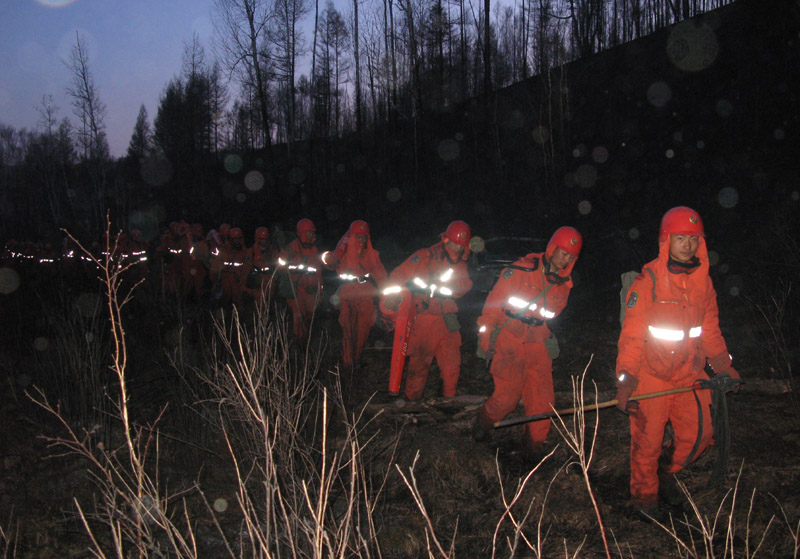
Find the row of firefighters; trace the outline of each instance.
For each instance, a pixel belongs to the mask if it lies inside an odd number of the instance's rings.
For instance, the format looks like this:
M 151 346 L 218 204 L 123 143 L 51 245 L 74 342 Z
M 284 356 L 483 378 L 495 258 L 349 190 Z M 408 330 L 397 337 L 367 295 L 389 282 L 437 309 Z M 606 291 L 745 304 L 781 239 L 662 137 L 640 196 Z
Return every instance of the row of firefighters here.
M 371 241 L 369 224 L 355 220 L 332 251 L 320 253 L 316 241 L 316 228 L 310 219 L 299 220 L 295 238 L 274 255 L 266 227 L 256 229 L 254 245 L 246 248 L 241 229 L 224 226 L 204 236 L 200 227 L 174 223 L 153 254 L 164 263 L 164 281 L 168 290 L 199 290 L 208 275 L 221 296 L 236 303 L 245 292 L 260 300 L 268 300 L 276 290 L 286 299 L 292 312 L 294 336 L 305 339 L 321 296 L 323 267 L 336 272 L 342 282 L 332 297 L 343 332 L 343 362 L 348 368 L 357 364 L 367 339 L 380 314 L 395 324 L 389 391 L 399 395 L 404 380 L 404 398 L 413 401 L 422 398 L 434 359 L 438 363 L 443 397 L 455 397 L 461 368 L 461 334 L 456 301 L 473 287 L 466 267 L 472 244 L 472 231 L 465 221 L 452 221 L 434 245 L 417 250 L 388 275 Z M 674 474 L 698 458 L 714 441 L 708 390 L 696 390 L 641 400 L 635 396 L 666 391 L 709 379 L 707 364 L 718 376 L 734 379 L 728 386 L 738 390 L 739 380 L 718 324 L 717 298 L 709 274 L 708 254 L 701 217 L 691 208 L 677 207 L 667 212 L 661 220 L 658 257 L 646 264 L 626 295 L 617 362 L 617 406 L 631 417 L 631 505 L 649 515 L 658 507 L 659 490 L 674 489 Z M 514 411 L 521 399 L 526 415 L 550 412 L 554 403 L 552 360 L 559 355 L 558 345 L 547 324 L 565 309 L 572 286 L 571 274 L 582 248 L 582 237 L 574 227 L 565 226 L 555 230 L 544 252 L 527 254 L 503 270 L 488 295 L 478 322 L 478 354 L 485 359 L 494 382 L 494 391 L 479 410 L 472 432 L 477 441 L 487 440 L 493 426 Z M 526 423 L 524 441 L 529 453 L 540 453 L 551 426 L 549 418 Z M 134 233 L 120 253 L 131 259 L 143 257 L 147 251 Z M 658 468 L 665 428 L 670 421 L 674 432 L 665 467 Z

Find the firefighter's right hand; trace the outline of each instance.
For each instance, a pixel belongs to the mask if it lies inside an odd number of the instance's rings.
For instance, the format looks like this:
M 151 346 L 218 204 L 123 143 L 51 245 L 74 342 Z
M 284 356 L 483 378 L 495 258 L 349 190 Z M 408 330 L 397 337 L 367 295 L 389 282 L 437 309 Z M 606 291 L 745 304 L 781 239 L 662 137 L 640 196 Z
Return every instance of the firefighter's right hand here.
M 627 372 L 623 370 L 618 373 L 618 379 L 616 384 L 617 390 L 617 408 L 627 415 L 633 413 L 635 414 L 639 407 L 639 402 L 629 400 L 638 385 L 638 379 Z

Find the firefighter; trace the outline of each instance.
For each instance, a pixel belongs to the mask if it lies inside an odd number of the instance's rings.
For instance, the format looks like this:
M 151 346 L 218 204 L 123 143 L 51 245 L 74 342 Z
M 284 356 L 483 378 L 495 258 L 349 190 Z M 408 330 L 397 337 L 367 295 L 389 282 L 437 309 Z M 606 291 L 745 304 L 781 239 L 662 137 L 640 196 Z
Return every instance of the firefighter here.
M 250 256 L 249 251 L 245 244 L 242 230 L 238 227 L 231 227 L 229 234 L 229 242 L 221 247 L 222 267 L 220 273 L 220 283 L 222 290 L 221 303 L 229 303 L 240 304 L 246 279 L 250 269 Z
M 203 295 L 205 282 L 207 275 L 207 270 L 203 262 L 195 258 L 192 253 L 195 245 L 204 240 L 204 233 L 202 225 L 198 223 L 194 223 L 186 228 L 185 233 L 181 241 L 182 245 L 181 263 L 182 293 L 183 297 L 195 301 L 199 301 Z
M 422 398 L 433 360 L 437 359 L 442 385 L 442 396 L 455 397 L 461 366 L 461 339 L 456 300 L 466 294 L 473 287 L 467 268 L 471 231 L 468 224 L 460 220 L 451 222 L 441 237 L 440 242 L 430 247 L 418 250 L 392 272 L 388 281 L 389 286 L 401 286 L 408 289 L 413 294 L 416 314 L 408 342 L 408 361 L 404 392 L 405 399 L 412 401 Z M 400 307 L 400 296 L 386 295 L 383 305 L 390 310 L 395 311 Z
M 320 300 L 322 288 L 321 277 L 321 263 L 319 255 L 319 250 L 316 244 L 316 229 L 312 221 L 306 217 L 298 221 L 296 228 L 297 238 L 290 242 L 280 253 L 279 264 L 282 268 L 279 279 L 279 289 L 282 295 L 287 301 L 293 316 L 293 333 L 298 340 L 305 341 L 309 334 L 315 310 Z
M 255 301 L 257 307 L 261 308 L 271 300 L 274 290 L 273 276 L 275 271 L 275 266 L 273 248 L 269 236 L 269 228 L 261 226 L 254 231 L 254 242 L 250 250 L 251 270 L 247 278 L 245 290 Z
M 582 237 L 576 229 L 566 226 L 555 231 L 548 243 L 544 253 L 530 253 L 503 270 L 485 302 L 482 314 L 478 320 L 480 349 L 489 364 L 494 383 L 494 391 L 480 409 L 473 430 L 473 437 L 479 441 L 487 440 L 492 424 L 503 419 L 516 408 L 521 398 L 527 416 L 551 411 L 554 400 L 552 360 L 558 356 L 557 343 L 548 326 L 548 321 L 558 316 L 566 306 L 572 286 L 571 274 L 582 247 Z M 525 429 L 524 448 L 533 460 L 543 456 L 543 445 L 550 428 L 550 419 L 527 423 Z
M 352 222 L 348 230 L 339 242 L 333 253 L 324 253 L 322 259 L 325 266 L 336 271 L 341 285 L 331 298 L 333 305 L 339 309 L 339 322 L 343 331 L 343 362 L 346 367 L 353 367 L 357 365 L 362 351 L 369 334 L 377 319 L 377 309 L 375 304 L 379 295 L 378 289 L 387 280 L 387 273 L 378 253 L 372 246 L 369 225 L 364 220 L 357 220 Z
M 171 222 L 168 229 L 161 235 L 159 244 L 155 251 L 157 257 L 161 265 L 162 286 L 166 294 L 173 295 L 177 294 L 180 286 L 181 276 L 181 270 L 180 257 L 182 253 L 180 225 L 178 222 Z
M 681 505 L 682 494 L 675 484 L 674 475 L 698 458 L 712 444 L 714 434 L 709 410 L 711 395 L 709 390 L 698 390 L 638 401 L 629 400 L 631 396 L 683 387 L 709 377 L 705 371 L 706 361 L 714 372 L 738 381 L 740 376 L 732 366 L 732 360 L 719 327 L 717 299 L 709 274 L 709 262 L 702 221 L 696 211 L 686 207 L 676 207 L 665 213 L 659 227 L 659 257 L 646 264 L 627 293 L 625 313 L 618 345 L 617 372 L 617 397 L 619 409 L 630 415 L 631 447 L 630 506 L 636 511 L 655 518 L 664 514 L 659 508 L 659 495 L 669 505 Z M 665 452 L 666 466 L 659 472 L 659 461 L 667 422 L 672 424 L 674 437 Z

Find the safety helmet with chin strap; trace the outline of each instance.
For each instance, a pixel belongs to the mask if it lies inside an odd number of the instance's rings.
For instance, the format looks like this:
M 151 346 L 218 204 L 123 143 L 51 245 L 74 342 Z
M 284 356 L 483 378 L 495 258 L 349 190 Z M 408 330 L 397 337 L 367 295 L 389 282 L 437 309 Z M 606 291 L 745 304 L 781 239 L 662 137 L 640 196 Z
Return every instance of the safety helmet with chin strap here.
M 582 246 L 582 236 L 575 228 L 568 226 L 563 226 L 555 231 L 548 243 L 547 248 L 548 254 L 552 254 L 552 250 L 556 247 L 558 247 L 577 258 L 581 252 Z
M 269 231 L 267 227 L 261 226 L 255 230 L 255 235 L 254 235 L 256 240 L 263 240 L 268 238 L 269 236 Z
M 661 221 L 659 232 L 659 243 L 664 242 L 670 234 L 686 235 L 704 237 L 704 229 L 702 220 L 697 212 L 689 207 L 680 206 L 671 209 L 665 213 Z

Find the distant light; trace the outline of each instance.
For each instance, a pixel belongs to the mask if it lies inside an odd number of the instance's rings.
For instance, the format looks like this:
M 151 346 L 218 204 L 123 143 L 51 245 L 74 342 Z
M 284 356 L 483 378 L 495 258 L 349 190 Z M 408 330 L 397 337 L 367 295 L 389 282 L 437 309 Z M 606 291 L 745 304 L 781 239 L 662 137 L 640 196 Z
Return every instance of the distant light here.
M 669 149 L 665 151 L 665 156 L 669 159 L 673 158 L 675 154 L 674 150 L 670 149 Z
M 640 234 L 639 229 L 634 227 L 629 230 L 628 233 L 629 238 L 633 240 L 639 238 Z
M 581 215 L 587 215 L 591 212 L 592 208 L 592 206 L 590 202 L 585 200 L 581 201 L 578 205 L 578 210 Z
M 392 187 L 387 190 L 386 195 L 387 199 L 391 202 L 395 202 L 399 201 L 402 197 L 402 193 L 400 189 L 396 187 Z

